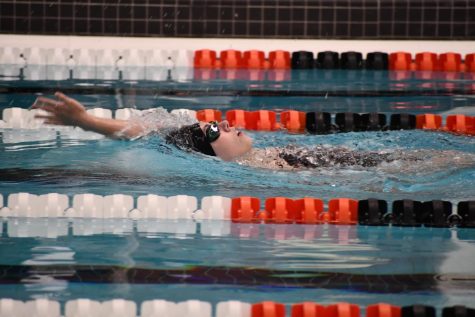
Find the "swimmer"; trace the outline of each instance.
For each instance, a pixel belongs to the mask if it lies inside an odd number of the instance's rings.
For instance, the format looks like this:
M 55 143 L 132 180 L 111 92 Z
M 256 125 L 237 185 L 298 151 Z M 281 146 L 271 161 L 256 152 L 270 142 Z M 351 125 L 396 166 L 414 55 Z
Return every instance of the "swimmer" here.
M 43 97 L 39 97 L 32 108 L 44 110 L 48 114 L 40 115 L 36 115 L 36 118 L 43 119 L 45 124 L 70 126 L 79 127 L 84 130 L 98 133 L 113 138 L 136 139 L 160 128 L 160 127 L 151 128 L 139 121 L 110 119 L 96 117 L 88 113 L 83 105 L 76 100 L 69 97 L 57 91 L 55 95 L 58 100 Z M 217 156 L 226 161 L 231 161 L 243 155 L 251 150 L 252 146 L 252 139 L 244 133 L 230 126 L 226 120 L 219 123 L 215 122 L 210 123 L 198 122 L 172 131 L 165 136 L 167 143 L 171 143 L 184 150 L 199 152 L 206 155 Z
M 113 138 L 135 139 L 153 132 L 165 131 L 163 135 L 167 143 L 172 144 L 182 150 L 197 152 L 210 156 L 216 156 L 225 161 L 233 161 L 243 165 L 261 168 L 289 170 L 355 166 L 360 167 L 374 167 L 398 161 L 425 161 L 430 168 L 437 168 L 455 163 L 459 165 L 472 166 L 475 162 L 474 155 L 451 151 L 432 151 L 428 150 L 410 151 L 374 152 L 355 151 L 344 148 L 319 146 L 307 147 L 288 146 L 281 148 L 275 148 L 257 149 L 252 147 L 252 139 L 243 132 L 229 125 L 228 121 L 214 122 L 197 122 L 177 128 L 161 126 L 155 121 L 151 124 L 143 120 L 124 120 L 100 118 L 89 114 L 81 103 L 57 91 L 56 100 L 40 96 L 31 108 L 44 110 L 47 114 L 37 114 L 36 118 L 43 119 L 45 124 L 72 126 L 79 127 L 87 131 L 92 131 Z M 401 171 L 401 166 L 397 165 L 395 169 Z M 453 161 L 454 156 L 459 161 Z

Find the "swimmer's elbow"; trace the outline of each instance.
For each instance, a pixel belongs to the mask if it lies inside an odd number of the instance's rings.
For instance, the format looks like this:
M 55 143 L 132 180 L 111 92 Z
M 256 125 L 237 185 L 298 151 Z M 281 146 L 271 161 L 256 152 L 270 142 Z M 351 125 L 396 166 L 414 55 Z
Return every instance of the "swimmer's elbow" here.
M 144 128 L 139 125 L 130 125 L 108 136 L 114 139 L 127 140 L 135 140 L 140 138 L 146 135 L 147 134 Z

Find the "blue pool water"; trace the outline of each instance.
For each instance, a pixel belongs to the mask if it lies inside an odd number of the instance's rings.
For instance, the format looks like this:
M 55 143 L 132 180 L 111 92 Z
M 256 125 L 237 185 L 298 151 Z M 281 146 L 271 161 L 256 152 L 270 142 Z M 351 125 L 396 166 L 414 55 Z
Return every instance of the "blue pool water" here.
M 470 306 L 475 295 L 475 230 L 461 229 L 305 225 L 235 224 L 224 221 L 123 221 L 74 219 L 3 219 L 0 242 L 0 298 L 26 299 L 45 297 L 63 302 L 82 297 L 100 300 L 124 298 L 138 302 L 158 298 L 176 301 L 199 299 L 214 303 L 226 300 L 256 301 L 273 300 L 289 304 L 306 300 L 324 303 L 343 301 L 364 305 L 383 301 L 398 305 L 422 303 L 440 307 L 458 304 Z M 149 136 L 133 142 L 104 139 L 96 140 L 64 139 L 55 134 L 41 141 L 14 142 L 12 136 L 37 132 L 22 130 L 0 130 L 0 190 L 5 200 L 9 193 L 24 192 L 39 194 L 58 192 L 72 196 L 79 193 L 144 195 L 150 193 L 168 196 L 183 194 L 201 197 L 215 195 L 230 197 L 249 195 L 264 199 L 271 196 L 331 198 L 346 197 L 357 199 L 377 198 L 392 201 L 405 198 L 425 201 L 439 198 L 456 202 L 475 198 L 475 164 L 451 164 L 450 160 L 441 168 L 422 164 L 411 166 L 398 163 L 377 168 L 345 167 L 296 171 L 269 171 L 184 153 L 164 144 L 158 136 Z M 114 110 L 124 107 L 148 108 L 162 106 L 169 110 L 178 108 L 199 109 L 205 108 L 234 109 L 294 109 L 303 111 L 408 113 L 474 114 L 473 80 L 464 76 L 448 79 L 441 74 L 428 79 L 414 77 L 398 81 L 388 72 L 302 71 L 290 73 L 286 81 L 206 80 L 174 80 L 173 74 L 165 81 L 122 80 L 73 79 L 59 81 L 6 78 L 1 82 L 0 109 L 11 107 L 29 107 L 38 95 L 61 90 L 83 102 L 88 108 L 102 107 Z M 297 145 L 345 146 L 355 150 L 418 150 L 451 151 L 475 156 L 475 138 L 444 133 L 410 130 L 317 135 L 296 135 L 283 132 L 249 132 L 258 147 Z M 21 228 L 37 228 L 46 226 L 62 228 L 54 238 L 20 237 L 12 233 Z M 110 228 L 115 226 L 124 228 L 116 233 L 81 234 L 80 227 Z

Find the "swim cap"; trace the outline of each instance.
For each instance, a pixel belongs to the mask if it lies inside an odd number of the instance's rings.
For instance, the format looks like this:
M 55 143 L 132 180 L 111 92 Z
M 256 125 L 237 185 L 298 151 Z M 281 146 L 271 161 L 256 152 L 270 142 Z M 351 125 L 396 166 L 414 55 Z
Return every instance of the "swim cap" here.
M 214 151 L 202 130 L 199 123 L 194 123 L 196 124 L 186 126 L 171 132 L 166 136 L 166 142 L 169 144 L 173 144 L 179 148 L 183 150 L 190 150 L 202 153 L 206 155 L 216 156 Z

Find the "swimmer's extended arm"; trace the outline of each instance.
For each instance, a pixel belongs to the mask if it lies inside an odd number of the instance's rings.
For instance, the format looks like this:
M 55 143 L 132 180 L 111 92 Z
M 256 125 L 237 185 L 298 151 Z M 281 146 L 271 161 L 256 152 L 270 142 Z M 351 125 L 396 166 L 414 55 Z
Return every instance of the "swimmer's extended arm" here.
M 76 126 L 88 131 L 92 131 L 106 136 L 115 138 L 119 137 L 132 139 L 144 134 L 143 128 L 139 125 L 130 123 L 129 121 L 96 117 L 88 113 L 83 105 L 76 100 L 58 92 L 54 95 L 59 99 L 56 100 L 43 97 L 39 97 L 32 107 L 34 109 L 40 109 L 46 111 L 48 115 L 36 115 L 35 118 L 44 119 L 46 124 L 72 126 Z

